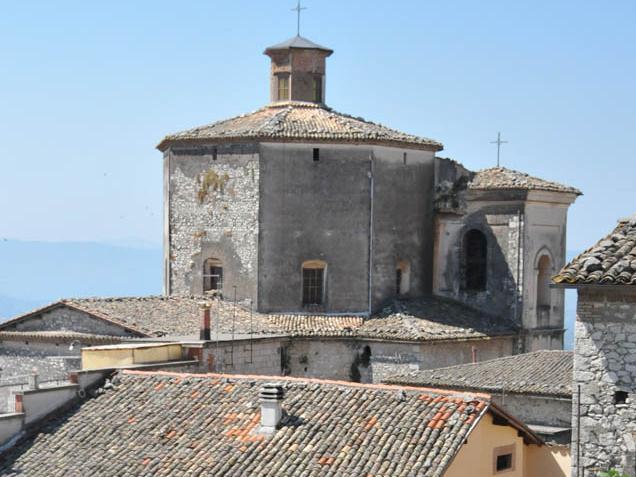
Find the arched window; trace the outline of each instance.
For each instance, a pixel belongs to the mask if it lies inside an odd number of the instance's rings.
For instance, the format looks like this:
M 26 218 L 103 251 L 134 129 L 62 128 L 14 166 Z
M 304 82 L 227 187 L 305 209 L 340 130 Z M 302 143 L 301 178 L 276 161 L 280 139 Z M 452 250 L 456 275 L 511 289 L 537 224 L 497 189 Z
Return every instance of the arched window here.
M 215 258 L 209 258 L 204 261 L 203 270 L 203 292 L 217 291 L 221 291 L 223 286 L 223 271 L 222 262 Z
M 396 273 L 396 294 L 401 296 L 409 292 L 410 286 L 410 263 L 405 260 L 400 260 L 397 262 Z
M 322 305 L 324 302 L 326 273 L 326 264 L 324 261 L 316 260 L 307 261 L 302 264 L 302 302 L 303 306 Z
M 484 234 L 478 230 L 473 229 L 467 232 L 464 238 L 464 258 L 465 280 L 465 289 L 470 290 L 478 291 L 486 289 L 487 281 L 487 240 Z
M 550 257 L 547 255 L 542 255 L 537 264 L 537 321 L 539 326 L 545 326 L 549 325 L 550 318 L 551 298 L 550 282 L 551 270 L 551 266 Z

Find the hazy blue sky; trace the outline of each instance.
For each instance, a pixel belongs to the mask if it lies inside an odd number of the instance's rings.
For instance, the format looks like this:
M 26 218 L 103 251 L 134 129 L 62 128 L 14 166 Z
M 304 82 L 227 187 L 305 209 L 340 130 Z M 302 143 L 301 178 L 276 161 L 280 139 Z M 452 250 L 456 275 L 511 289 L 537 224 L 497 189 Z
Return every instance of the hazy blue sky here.
M 295 35 L 294 0 L 172 1 L 27 1 L 2 3 L 0 20 L 0 142 L 2 146 L 2 185 L 0 189 L 0 237 L 27 239 L 113 241 L 132 239 L 159 243 L 161 234 L 162 155 L 153 147 L 168 133 L 257 109 L 268 101 L 268 58 L 261 54 L 265 47 Z M 475 170 L 495 164 L 495 147 L 489 143 L 499 130 L 510 143 L 503 148 L 503 165 L 579 187 L 586 194 L 571 208 L 568 249 L 585 248 L 612 227 L 617 218 L 636 212 L 634 197 L 634 157 L 636 130 L 636 1 L 591 1 L 347 1 L 307 0 L 301 34 L 336 51 L 328 61 L 327 103 L 338 110 L 363 117 L 409 132 L 442 140 L 447 155 Z

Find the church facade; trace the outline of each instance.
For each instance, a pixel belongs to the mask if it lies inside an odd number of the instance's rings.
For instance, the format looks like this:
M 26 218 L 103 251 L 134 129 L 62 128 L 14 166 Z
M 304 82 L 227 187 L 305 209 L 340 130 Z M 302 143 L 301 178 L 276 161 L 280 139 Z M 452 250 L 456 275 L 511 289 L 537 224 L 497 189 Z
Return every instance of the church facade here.
M 167 295 L 217 295 L 251 305 L 261 314 L 374 316 L 391 300 L 434 295 L 446 297 L 518 325 L 517 351 L 563 348 L 563 291 L 549 288 L 550 279 L 565 263 L 567 209 L 580 193 L 576 189 L 500 167 L 473 172 L 454 161 L 436 156 L 443 146 L 435 140 L 406 134 L 359 118 L 339 113 L 326 106 L 326 61 L 333 51 L 299 36 L 264 50 L 271 59 L 270 104 L 254 112 L 165 137 L 158 146 L 164 157 L 164 290 Z

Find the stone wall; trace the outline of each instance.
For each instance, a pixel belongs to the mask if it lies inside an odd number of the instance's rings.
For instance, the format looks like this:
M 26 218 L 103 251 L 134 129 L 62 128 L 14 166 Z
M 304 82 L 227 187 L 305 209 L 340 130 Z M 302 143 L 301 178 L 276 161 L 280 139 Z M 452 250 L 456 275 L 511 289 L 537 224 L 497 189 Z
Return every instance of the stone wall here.
M 591 476 L 602 470 L 617 468 L 631 476 L 636 475 L 634 441 L 633 435 L 636 431 L 636 321 L 636 294 L 625 286 L 616 291 L 579 289 L 575 335 L 573 411 L 573 440 L 572 444 L 573 466 L 573 476 L 577 476 L 578 463 L 577 456 L 580 451 L 580 464 L 586 476 Z M 579 413 L 580 417 L 580 444 L 576 439 Z M 579 386 L 581 391 L 580 406 L 577 395 Z
M 61 306 L 24 320 L 15 323 L 5 328 L 4 331 L 71 331 L 91 334 L 115 336 L 135 336 L 137 334 L 124 330 L 121 326 L 109 323 L 108 321 L 95 318 L 84 312 L 72 309 L 65 306 Z
M 379 383 L 389 376 L 414 370 L 435 368 L 471 362 L 474 347 L 479 360 L 485 360 L 510 355 L 513 348 L 513 342 L 511 338 L 484 340 L 445 342 L 395 342 L 366 340 L 326 339 L 296 339 L 288 345 L 289 373 L 293 376 Z
M 168 250 L 169 274 L 168 293 L 175 295 L 200 295 L 203 290 L 203 263 L 208 258 L 216 258 L 223 263 L 223 294 L 232 300 L 235 286 L 238 299 L 252 299 L 256 303 L 257 252 L 259 232 L 259 177 L 260 173 L 258 147 L 254 144 L 220 144 L 185 148 L 172 148 L 165 153 L 166 169 L 170 179 L 166 183 L 165 200 L 168 205 L 169 225 L 164 242 Z
M 282 362 L 284 358 L 281 354 L 286 345 L 287 340 L 283 338 L 262 338 L 253 340 L 245 339 L 232 341 L 209 342 L 198 352 L 191 350 L 189 356 L 200 360 L 200 372 L 213 372 L 234 374 L 279 375 L 283 374 Z
M 286 375 L 301 377 L 378 383 L 389 376 L 412 370 L 428 369 L 471 362 L 474 347 L 479 361 L 510 355 L 513 348 L 513 339 L 506 338 L 436 343 L 432 342 L 417 343 L 343 339 L 274 337 L 249 340 L 245 339 L 207 343 L 200 352 L 191 350 L 188 355 L 201 361 L 201 371 L 240 374 Z
M 524 394 L 508 394 L 492 393 L 492 397 L 494 402 L 500 405 L 514 416 L 526 424 L 534 424 L 567 428 L 571 427 L 572 403 L 571 399 L 542 396 L 536 396 Z

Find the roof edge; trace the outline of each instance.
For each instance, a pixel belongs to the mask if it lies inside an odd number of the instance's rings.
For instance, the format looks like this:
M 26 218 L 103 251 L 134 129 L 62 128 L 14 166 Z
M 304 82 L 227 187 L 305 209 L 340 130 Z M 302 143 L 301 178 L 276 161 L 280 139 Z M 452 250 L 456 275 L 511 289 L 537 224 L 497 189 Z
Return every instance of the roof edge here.
M 357 388 L 384 390 L 407 390 L 417 392 L 426 392 L 450 396 L 459 396 L 463 395 L 469 398 L 473 398 L 491 403 L 492 397 L 490 393 L 468 393 L 460 391 L 425 387 L 402 385 L 367 383 L 358 383 L 346 381 L 286 376 L 275 376 L 276 381 L 320 384 L 324 384 Z M 272 376 L 266 375 L 236 374 L 212 373 L 182 373 L 170 371 L 143 371 L 126 369 L 122 370 L 122 374 L 155 376 L 178 377 L 194 377 L 205 378 L 267 381 L 268 382 L 272 380 Z

